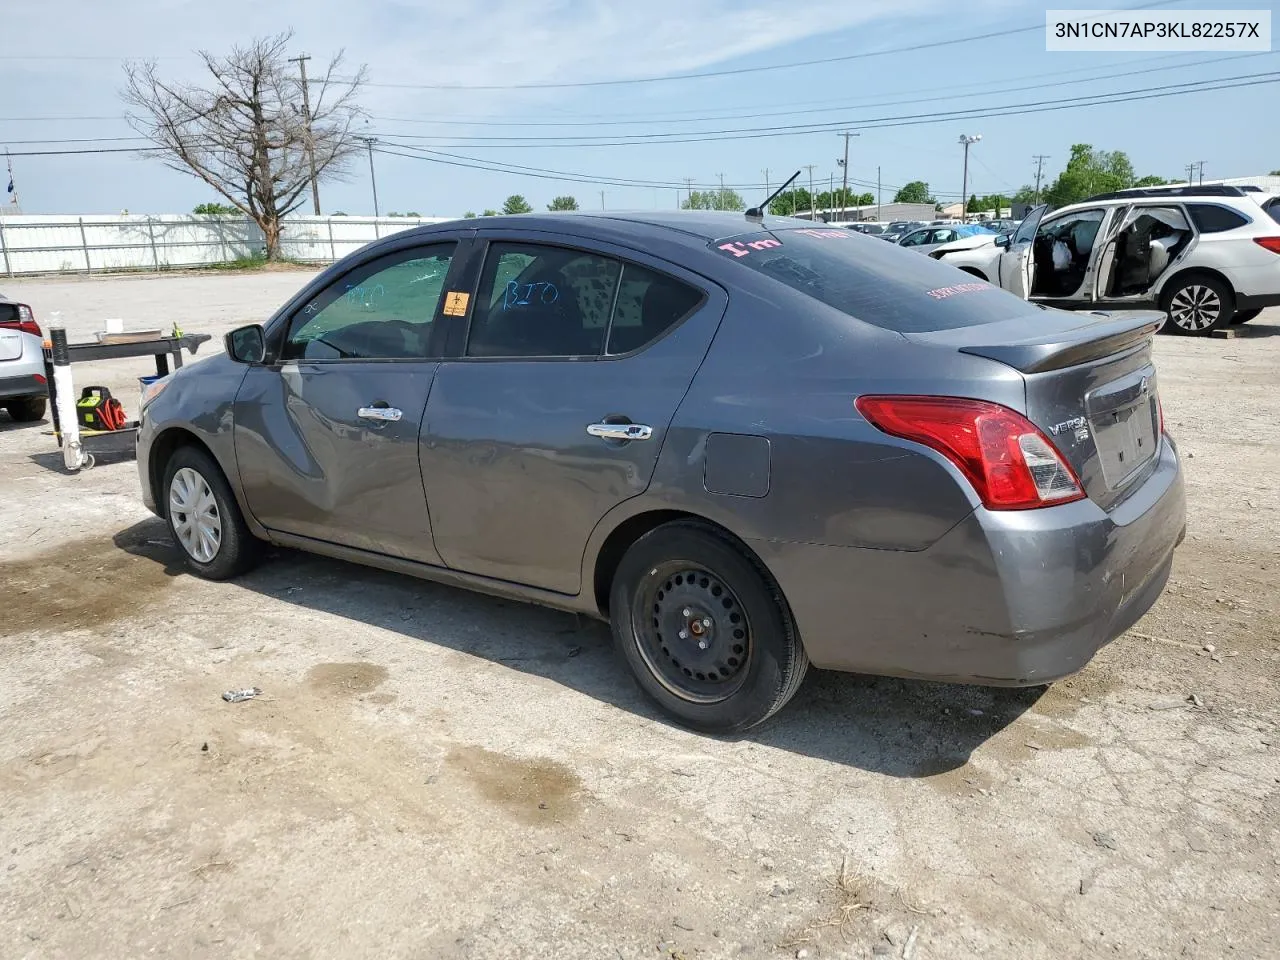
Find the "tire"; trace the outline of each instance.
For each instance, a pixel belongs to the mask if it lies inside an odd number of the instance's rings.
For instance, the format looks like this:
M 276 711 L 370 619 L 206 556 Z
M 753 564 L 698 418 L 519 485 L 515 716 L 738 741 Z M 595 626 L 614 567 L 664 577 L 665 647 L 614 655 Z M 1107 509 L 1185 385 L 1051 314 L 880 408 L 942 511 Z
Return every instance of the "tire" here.
M 1246 323 L 1259 316 L 1262 311 L 1261 307 L 1247 310 L 1237 310 L 1231 321 L 1232 325 Z
M 161 496 L 169 529 L 190 570 L 198 576 L 212 580 L 225 580 L 245 572 L 255 565 L 261 554 L 261 543 L 249 531 L 225 476 L 214 460 L 203 450 L 193 446 L 181 446 L 173 453 L 165 467 Z
M 798 690 L 809 664 L 784 596 L 765 569 L 723 533 L 701 523 L 681 521 L 662 525 L 639 538 L 624 555 L 612 582 L 610 594 L 611 625 L 615 644 L 644 692 L 666 713 L 683 725 L 704 732 L 721 734 L 742 731 L 762 723 L 784 706 Z
M 1177 284 L 1165 291 L 1161 303 L 1168 317 L 1165 329 L 1172 333 L 1184 335 L 1207 336 L 1215 330 L 1222 329 L 1230 324 L 1234 313 L 1234 294 L 1229 286 L 1215 277 L 1205 274 L 1190 274 L 1178 280 Z
M 45 416 L 47 405 L 47 397 L 43 396 L 33 396 L 6 400 L 5 407 L 11 418 L 17 422 L 34 422 L 42 420 Z

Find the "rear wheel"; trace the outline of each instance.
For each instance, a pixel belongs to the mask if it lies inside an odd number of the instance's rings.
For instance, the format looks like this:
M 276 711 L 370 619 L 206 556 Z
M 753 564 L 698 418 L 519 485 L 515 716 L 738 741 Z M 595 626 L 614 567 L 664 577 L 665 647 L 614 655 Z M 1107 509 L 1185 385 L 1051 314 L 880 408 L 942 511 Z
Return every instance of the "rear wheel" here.
M 163 493 L 166 498 L 166 514 L 171 532 L 191 571 L 206 579 L 219 580 L 229 579 L 250 569 L 259 560 L 261 544 L 248 530 L 231 489 L 219 467 L 207 453 L 195 447 L 185 446 L 176 450 L 166 466 Z
M 1234 312 L 1234 296 L 1230 287 L 1215 277 L 1203 274 L 1192 274 L 1181 279 L 1164 294 L 1162 305 L 1168 315 L 1169 321 L 1166 327 L 1170 332 L 1187 335 L 1207 335 L 1230 324 Z
M 1261 308 L 1257 308 L 1246 310 L 1240 310 L 1235 313 L 1232 319 L 1231 324 L 1237 324 L 1246 323 L 1257 317 L 1262 312 Z
M 19 422 L 35 422 L 43 419 L 46 413 L 47 399 L 44 395 L 33 397 L 16 398 L 6 401 L 5 408 L 13 420 Z
M 768 719 L 793 697 L 809 665 L 784 598 L 769 574 L 726 535 L 694 521 L 666 524 L 641 537 L 626 553 L 614 578 L 609 601 L 615 643 L 646 694 L 680 723 L 702 731 L 724 733 L 746 730 Z

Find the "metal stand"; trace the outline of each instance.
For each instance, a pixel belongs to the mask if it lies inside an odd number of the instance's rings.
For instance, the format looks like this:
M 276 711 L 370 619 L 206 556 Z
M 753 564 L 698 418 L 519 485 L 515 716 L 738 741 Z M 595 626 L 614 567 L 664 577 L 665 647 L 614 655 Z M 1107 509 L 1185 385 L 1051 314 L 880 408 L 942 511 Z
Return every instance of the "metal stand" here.
M 63 434 L 58 406 L 58 391 L 56 380 L 60 378 L 67 383 L 71 382 L 69 367 L 74 363 L 134 357 L 154 356 L 157 376 L 169 375 L 171 356 L 175 370 L 183 366 L 183 350 L 189 350 L 194 356 L 200 345 L 212 339 L 209 334 L 184 334 L 178 337 L 168 336 L 134 342 L 59 344 L 44 348 L 44 362 L 55 436 L 59 445 L 63 447 Z M 75 467 L 68 462 L 69 469 L 92 466 L 93 462 L 90 445 L 100 452 L 124 452 L 133 448 L 136 441 L 137 421 L 133 420 L 118 430 L 108 431 L 79 429 L 75 424 L 66 432 L 76 434 L 75 442 L 82 448 Z M 61 369 L 60 377 L 55 375 L 55 365 Z

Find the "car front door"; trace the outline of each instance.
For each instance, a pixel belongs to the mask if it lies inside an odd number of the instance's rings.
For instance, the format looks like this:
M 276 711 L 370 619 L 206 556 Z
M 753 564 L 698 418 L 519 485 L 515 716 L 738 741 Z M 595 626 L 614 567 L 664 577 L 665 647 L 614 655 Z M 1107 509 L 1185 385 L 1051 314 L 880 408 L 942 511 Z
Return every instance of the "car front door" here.
M 422 465 L 437 548 L 445 564 L 454 569 L 569 594 L 579 593 L 582 558 L 590 533 L 611 508 L 647 489 L 671 419 L 706 353 L 728 301 L 723 289 L 675 266 L 602 244 L 585 247 L 521 241 L 518 234 L 493 232 L 475 287 L 463 337 L 440 367 L 427 406 Z
M 1032 209 L 1023 220 L 998 259 L 997 267 L 999 286 L 1025 299 L 1029 297 L 1034 279 L 1034 241 L 1037 230 L 1043 217 L 1048 210 L 1048 205 L 1042 205 Z
M 429 563 L 438 563 L 419 466 L 419 430 L 444 340 L 437 318 L 456 243 L 442 242 L 399 250 L 356 265 L 269 330 L 273 353 L 268 364 L 250 367 L 236 398 L 234 438 L 241 483 L 250 513 L 270 530 Z

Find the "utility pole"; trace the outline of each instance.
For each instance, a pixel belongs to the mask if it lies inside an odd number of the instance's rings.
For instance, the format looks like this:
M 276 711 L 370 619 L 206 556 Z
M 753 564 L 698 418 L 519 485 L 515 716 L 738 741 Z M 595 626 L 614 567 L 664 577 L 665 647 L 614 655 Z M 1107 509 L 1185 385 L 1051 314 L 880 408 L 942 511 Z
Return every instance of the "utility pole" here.
M 877 165 L 877 222 L 881 222 L 882 218 L 881 211 L 881 201 L 882 197 L 881 190 L 881 167 Z
M 717 175 L 720 183 L 720 190 L 716 200 L 715 210 L 723 210 L 725 201 L 724 178 L 725 174 L 721 173 Z
M 1199 169 L 1199 175 L 1198 184 L 1202 186 L 1204 179 L 1204 170 L 1205 160 L 1197 161 Z
M 1036 171 L 1033 206 L 1039 205 L 1040 197 L 1040 187 L 1042 176 L 1043 162 L 1048 159 L 1050 155 L 1036 155 L 1032 158 L 1036 161 Z
M 694 179 L 693 177 L 684 177 L 684 181 L 686 184 L 687 200 L 688 208 L 693 209 L 692 198 L 692 183 Z
M 289 58 L 289 62 L 297 62 L 300 67 L 303 108 L 306 120 L 307 142 L 314 215 L 321 216 L 315 155 L 314 139 L 312 131 L 312 117 L 309 104 L 309 91 L 305 64 L 311 58 L 307 55 L 303 54 L 294 58 Z
M 809 208 L 809 218 L 811 221 L 816 219 L 813 186 L 813 171 L 816 165 L 810 164 L 803 167 L 809 172 L 809 197 L 810 201 Z
M 379 216 L 379 212 L 373 156 L 373 147 L 378 142 L 377 138 L 369 136 L 361 136 L 356 138 L 365 143 L 368 150 L 369 163 L 373 201 L 375 218 Z
M 601 207 L 602 211 L 606 209 L 605 206 L 605 191 L 601 189 L 600 193 L 601 201 Z
M 769 171 L 766 167 L 762 172 L 764 177 L 765 183 L 765 191 L 766 197 L 770 195 Z
M 18 193 L 13 175 L 12 159 L 6 147 L 6 156 L 8 175 L 7 192 L 11 193 L 10 204 L 16 207 L 20 206 Z
M 840 134 L 844 139 L 844 154 L 842 159 L 836 161 L 843 171 L 842 182 L 841 205 L 844 206 L 848 192 L 848 168 L 849 138 L 855 136 L 861 136 L 857 133 L 845 132 Z
M 981 134 L 973 135 L 961 134 L 958 142 L 964 147 L 964 155 L 962 185 L 962 204 L 961 223 L 965 222 L 967 217 L 967 171 L 969 147 L 974 143 L 979 142 L 982 138 Z
M 829 211 L 831 218 L 831 222 L 834 222 L 836 217 L 835 212 L 834 181 L 834 174 L 829 174 Z

